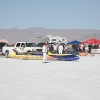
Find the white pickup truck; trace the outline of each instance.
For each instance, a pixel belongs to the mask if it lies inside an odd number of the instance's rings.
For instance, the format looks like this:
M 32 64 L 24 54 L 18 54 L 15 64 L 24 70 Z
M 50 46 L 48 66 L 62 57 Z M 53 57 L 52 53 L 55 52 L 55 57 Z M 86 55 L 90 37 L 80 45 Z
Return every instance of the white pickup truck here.
M 8 47 L 10 46 L 4 46 L 2 49 L 2 54 L 7 58 L 8 58 L 8 54 L 12 52 L 13 48 L 14 49 L 20 53 L 25 52 L 23 53 L 34 52 L 42 52 L 42 47 L 37 47 L 35 43 L 29 42 L 18 42 L 13 46 Z

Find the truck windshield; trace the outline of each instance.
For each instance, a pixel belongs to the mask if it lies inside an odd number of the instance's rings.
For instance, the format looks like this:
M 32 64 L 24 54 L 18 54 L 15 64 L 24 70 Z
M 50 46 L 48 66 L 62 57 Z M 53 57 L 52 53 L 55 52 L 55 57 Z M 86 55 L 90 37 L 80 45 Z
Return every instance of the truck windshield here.
M 36 44 L 34 43 L 26 43 L 26 47 L 36 47 Z

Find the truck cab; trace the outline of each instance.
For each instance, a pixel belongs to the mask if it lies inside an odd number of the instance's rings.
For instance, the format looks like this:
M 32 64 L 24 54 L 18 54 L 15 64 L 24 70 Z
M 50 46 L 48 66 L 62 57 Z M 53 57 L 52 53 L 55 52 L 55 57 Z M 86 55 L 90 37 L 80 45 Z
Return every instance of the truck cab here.
M 34 51 L 41 52 L 42 50 L 42 48 L 41 47 L 37 47 L 35 43 L 29 42 L 17 42 L 15 46 L 15 49 L 20 52 L 27 52 Z

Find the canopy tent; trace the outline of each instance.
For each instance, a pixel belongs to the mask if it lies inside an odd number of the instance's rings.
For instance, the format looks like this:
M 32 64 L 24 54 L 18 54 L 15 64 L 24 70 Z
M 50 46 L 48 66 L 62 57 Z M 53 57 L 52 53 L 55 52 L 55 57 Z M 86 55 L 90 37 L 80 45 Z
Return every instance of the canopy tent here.
M 0 42 L 8 43 L 9 42 L 5 39 L 0 39 Z
M 81 42 L 76 40 L 66 43 L 69 44 L 74 45 L 77 44 L 81 44 Z
M 100 44 L 100 40 L 98 40 L 94 38 L 90 39 L 89 39 L 85 41 L 81 42 L 81 44 Z

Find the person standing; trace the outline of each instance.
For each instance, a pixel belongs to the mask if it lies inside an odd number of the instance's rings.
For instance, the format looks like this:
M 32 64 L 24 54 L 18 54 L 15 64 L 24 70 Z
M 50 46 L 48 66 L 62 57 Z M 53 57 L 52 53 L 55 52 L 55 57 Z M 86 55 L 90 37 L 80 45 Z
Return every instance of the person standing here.
M 59 55 L 60 54 L 62 54 L 63 48 L 64 47 L 60 44 L 58 48 Z
M 42 50 L 43 54 L 43 63 L 47 63 L 47 44 L 46 42 L 43 46 Z
M 54 44 L 53 46 L 55 54 L 56 52 L 57 54 L 57 46 L 58 48 L 57 44 Z

